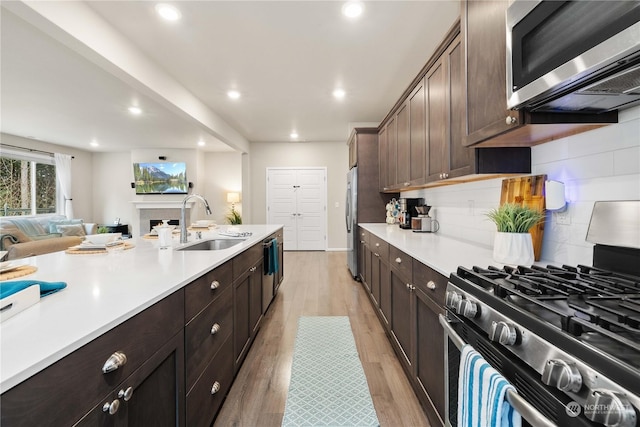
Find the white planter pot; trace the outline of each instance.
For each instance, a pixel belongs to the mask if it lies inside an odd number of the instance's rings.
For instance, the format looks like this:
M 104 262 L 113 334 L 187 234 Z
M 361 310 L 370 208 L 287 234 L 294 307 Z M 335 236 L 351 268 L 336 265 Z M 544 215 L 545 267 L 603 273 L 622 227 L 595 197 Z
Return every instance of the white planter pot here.
M 534 254 L 531 233 L 513 233 L 497 232 L 494 239 L 493 258 L 496 262 L 509 265 L 518 265 L 529 266 L 533 264 L 534 260 Z

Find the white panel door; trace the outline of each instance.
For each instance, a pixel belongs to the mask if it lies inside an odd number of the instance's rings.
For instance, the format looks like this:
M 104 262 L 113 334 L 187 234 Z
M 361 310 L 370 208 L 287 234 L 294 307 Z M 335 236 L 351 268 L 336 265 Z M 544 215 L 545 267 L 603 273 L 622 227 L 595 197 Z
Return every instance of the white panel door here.
M 267 173 L 267 212 L 268 223 L 275 224 L 279 223 L 284 224 L 284 250 L 326 250 L 326 168 L 306 168 L 288 169 L 268 168 Z

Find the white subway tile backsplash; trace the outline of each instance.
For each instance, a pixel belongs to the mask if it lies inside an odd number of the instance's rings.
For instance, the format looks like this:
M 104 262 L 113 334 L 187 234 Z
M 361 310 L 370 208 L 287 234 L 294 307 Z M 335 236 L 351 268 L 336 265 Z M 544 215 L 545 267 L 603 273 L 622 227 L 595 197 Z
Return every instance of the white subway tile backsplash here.
M 533 147 L 531 152 L 532 160 L 532 164 L 538 165 L 548 163 L 564 160 L 569 158 L 568 143 L 567 138 L 553 141 Z
M 619 150 L 614 152 L 614 174 L 619 175 L 640 174 L 640 147 L 633 147 L 631 148 Z
M 567 213 L 571 223 L 567 225 L 558 224 L 553 214 L 548 214 L 544 234 L 542 256 L 543 261 L 558 264 L 591 264 L 593 245 L 585 240 L 587 230 L 594 202 L 598 200 L 640 200 L 640 106 L 619 113 L 620 123 L 532 147 L 532 175 L 546 174 L 548 178 L 564 182 L 569 203 Z M 434 206 L 434 215 L 441 224 L 441 234 L 472 242 L 489 248 L 493 246 L 495 227 L 485 216 L 487 210 L 499 206 L 502 179 L 491 179 L 462 184 L 419 190 L 403 193 L 403 197 L 424 197 L 427 204 Z

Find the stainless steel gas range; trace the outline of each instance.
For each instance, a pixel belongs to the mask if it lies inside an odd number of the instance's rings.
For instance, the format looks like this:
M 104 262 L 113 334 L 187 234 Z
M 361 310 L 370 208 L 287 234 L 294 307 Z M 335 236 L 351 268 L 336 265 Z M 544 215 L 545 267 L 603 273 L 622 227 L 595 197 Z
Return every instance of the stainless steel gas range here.
M 447 334 L 448 394 L 448 423 L 456 427 L 459 346 L 469 343 L 495 368 L 515 386 L 517 393 L 509 393 L 508 398 L 521 413 L 525 425 L 592 426 L 639 427 L 640 405 L 640 201 L 627 202 L 599 202 L 595 204 L 587 239 L 595 243 L 593 266 L 525 266 L 497 268 L 461 267 L 450 278 L 447 288 L 446 303 L 447 311 L 441 322 Z

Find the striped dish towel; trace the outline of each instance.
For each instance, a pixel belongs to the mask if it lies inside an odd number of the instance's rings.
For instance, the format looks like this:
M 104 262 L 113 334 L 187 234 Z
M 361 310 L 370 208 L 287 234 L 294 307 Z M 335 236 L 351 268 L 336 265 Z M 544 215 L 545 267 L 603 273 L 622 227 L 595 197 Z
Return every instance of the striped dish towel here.
M 473 349 L 471 345 L 465 344 L 461 351 L 458 394 L 458 427 L 520 427 L 522 422 L 521 416 L 506 399 L 506 393 L 508 389 L 516 390 L 504 377 L 486 362 L 478 352 Z

